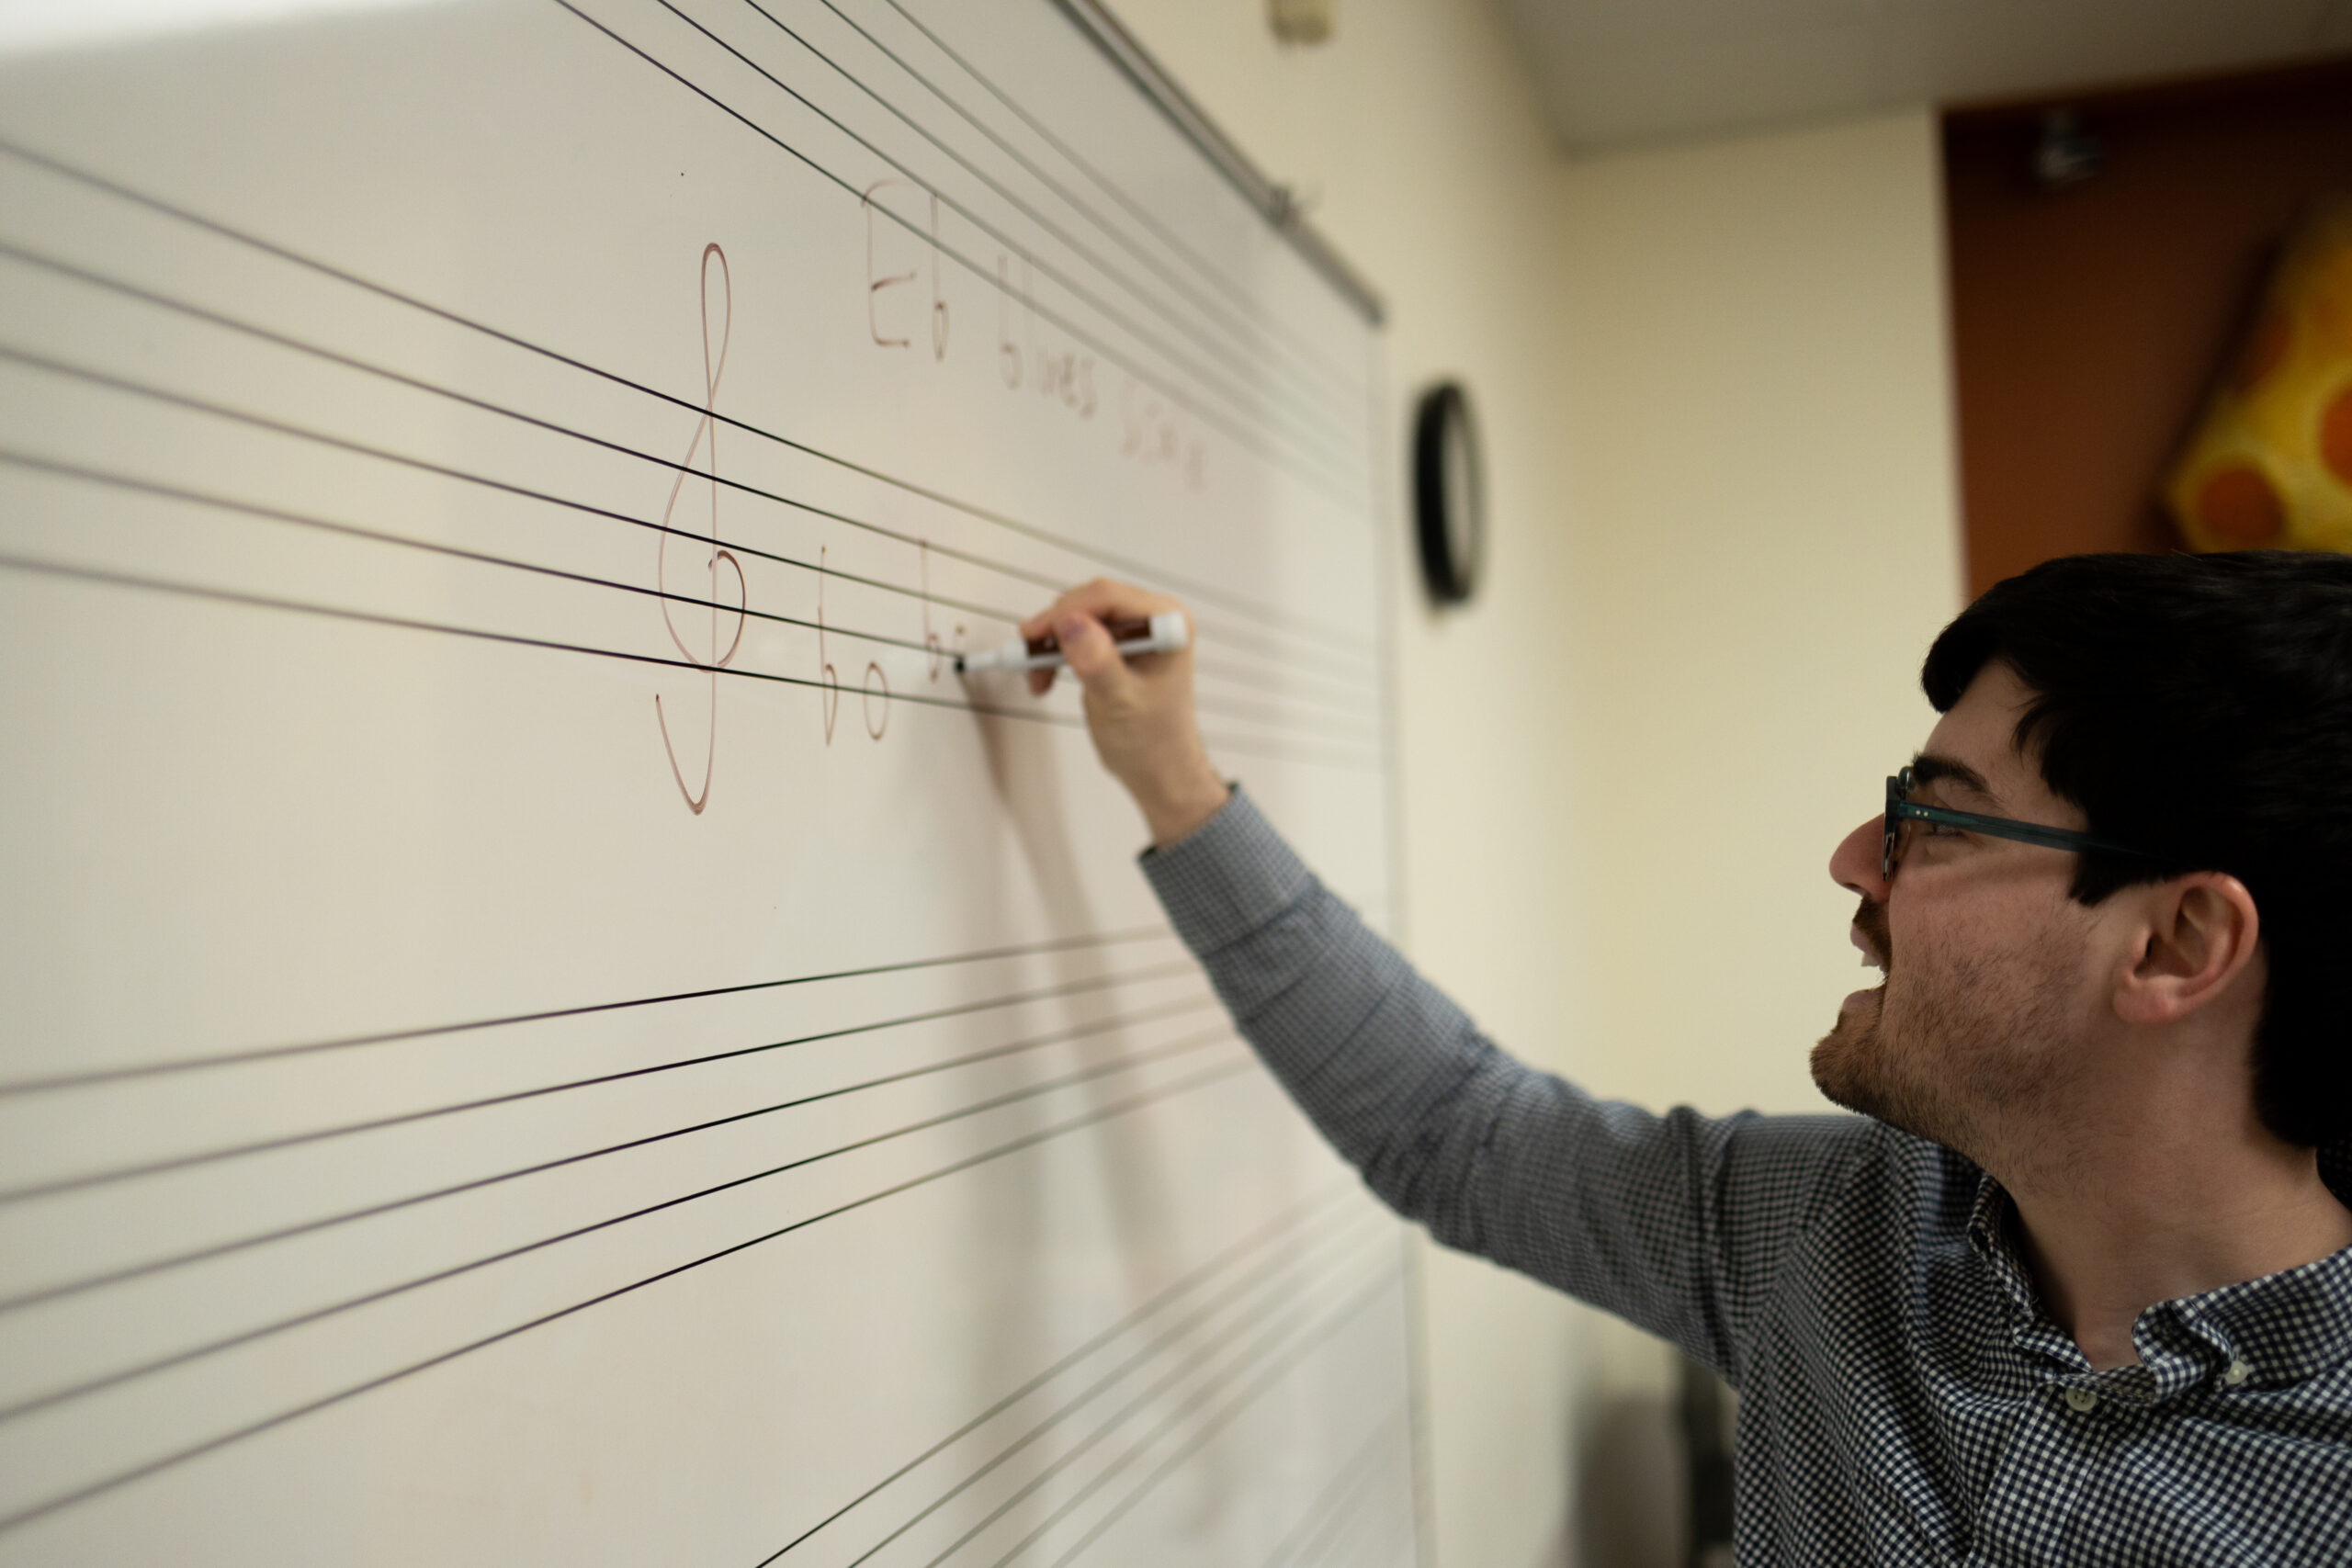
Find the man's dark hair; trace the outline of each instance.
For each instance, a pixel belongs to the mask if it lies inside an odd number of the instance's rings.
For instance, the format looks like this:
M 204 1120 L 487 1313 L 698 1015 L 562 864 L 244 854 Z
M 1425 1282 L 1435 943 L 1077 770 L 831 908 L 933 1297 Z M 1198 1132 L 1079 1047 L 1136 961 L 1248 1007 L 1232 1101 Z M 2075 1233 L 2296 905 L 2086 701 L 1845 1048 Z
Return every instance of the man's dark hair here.
M 2034 693 L 2016 736 L 2054 793 L 2082 809 L 2093 835 L 2148 852 L 2150 859 L 2086 852 L 2078 864 L 2072 896 L 2094 905 L 2123 886 L 2206 869 L 2237 876 L 2258 908 L 2269 979 L 2253 1057 L 2255 1109 L 2269 1131 L 2292 1145 L 2321 1147 L 2352 1139 L 2352 557 L 2266 550 L 2207 556 L 2091 555 L 2055 559 L 1993 586 L 1942 631 L 1926 658 L 1921 684 L 1938 711 L 1949 711 L 1988 661 L 2006 661 Z

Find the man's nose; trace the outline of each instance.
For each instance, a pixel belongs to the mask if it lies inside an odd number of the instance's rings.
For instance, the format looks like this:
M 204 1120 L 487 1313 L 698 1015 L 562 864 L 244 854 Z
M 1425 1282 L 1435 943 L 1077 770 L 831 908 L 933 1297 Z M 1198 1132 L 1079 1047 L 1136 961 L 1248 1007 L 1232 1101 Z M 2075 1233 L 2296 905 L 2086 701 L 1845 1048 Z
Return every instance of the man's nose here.
M 1890 879 L 1882 874 L 1884 818 L 1878 816 L 1857 827 L 1838 845 L 1829 863 L 1829 874 L 1838 885 L 1874 902 L 1883 902 L 1887 897 Z

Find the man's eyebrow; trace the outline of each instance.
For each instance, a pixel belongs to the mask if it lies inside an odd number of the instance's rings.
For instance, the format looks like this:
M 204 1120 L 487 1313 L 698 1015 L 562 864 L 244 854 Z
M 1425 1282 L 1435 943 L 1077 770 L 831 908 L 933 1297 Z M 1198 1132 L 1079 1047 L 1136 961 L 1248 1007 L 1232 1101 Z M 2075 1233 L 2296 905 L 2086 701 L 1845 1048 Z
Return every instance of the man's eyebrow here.
M 1911 763 L 1914 785 L 1923 785 L 1941 782 L 1953 784 L 1990 802 L 1997 803 L 1997 799 L 1980 773 L 1967 763 L 1951 757 L 1929 753 L 1919 753 Z

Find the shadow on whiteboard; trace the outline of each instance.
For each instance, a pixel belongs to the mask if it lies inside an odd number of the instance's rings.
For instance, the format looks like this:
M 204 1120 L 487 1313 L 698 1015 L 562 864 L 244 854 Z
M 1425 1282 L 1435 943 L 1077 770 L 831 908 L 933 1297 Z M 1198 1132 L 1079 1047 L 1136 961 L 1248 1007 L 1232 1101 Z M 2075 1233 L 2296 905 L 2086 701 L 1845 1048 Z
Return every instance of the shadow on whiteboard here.
M 1034 726 L 980 709 L 974 716 L 993 796 L 1012 831 L 1022 860 L 1056 929 L 1079 931 L 1101 929 L 1066 826 L 1071 819 L 1054 738 Z M 1126 1302 L 1147 1302 L 1172 1280 L 1180 1235 L 1174 1197 L 1184 1179 L 1149 1118 L 1125 1123 L 1118 1135 L 1090 1138 L 1101 1190 L 1120 1248 Z M 1009 1209 L 992 1217 L 990 1244 L 1025 1250 L 1046 1245 L 1041 1228 L 1047 1195 L 1035 1192 L 1017 1213 Z M 1084 979 L 1089 955 L 1072 949 L 1051 955 L 1055 987 Z M 1106 1077 L 1089 1086 L 1090 1111 L 1106 1109 L 1123 1091 Z M 1202 1500 L 1242 1492 L 1239 1477 L 1216 1476 L 1198 1489 Z M 998 1348 L 1003 1365 L 1018 1364 L 1026 1346 L 1010 1337 Z M 1050 1260 L 1040 1257 L 1023 1275 L 1034 1281 L 1051 1278 Z M 1124 1030 L 1101 1042 L 1111 1052 L 1125 1050 L 1129 1044 Z M 1017 1314 L 1001 1314 L 994 1321 L 1009 1331 L 1023 1328 Z M 1081 1021 L 1074 1010 L 1068 1022 Z
M 1101 929 L 1066 828 L 1071 815 L 1063 799 L 1054 739 L 1037 728 L 980 712 L 975 717 L 996 803 L 1012 827 L 1027 871 L 1057 928 L 1071 931 Z M 1128 1254 L 1124 1260 L 1131 1300 L 1141 1300 L 1162 1282 L 1155 1277 L 1155 1257 L 1174 1235 L 1170 1190 L 1182 1174 L 1170 1169 L 1148 1118 L 1114 1136 L 1091 1140 L 1103 1167 L 1101 1177 Z M 1091 955 L 1072 948 L 1053 954 L 1056 984 L 1083 979 Z M 1091 1091 L 1099 1104 L 1108 1104 L 1121 1091 L 1106 1078 Z

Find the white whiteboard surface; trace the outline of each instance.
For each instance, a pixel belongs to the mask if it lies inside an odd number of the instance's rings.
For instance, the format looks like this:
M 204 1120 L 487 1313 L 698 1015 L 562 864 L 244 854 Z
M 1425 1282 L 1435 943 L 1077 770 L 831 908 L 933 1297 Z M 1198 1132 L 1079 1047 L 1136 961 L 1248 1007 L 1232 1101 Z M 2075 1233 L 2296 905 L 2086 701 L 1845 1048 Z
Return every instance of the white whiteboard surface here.
M 447 3 L 0 9 L 0 1561 L 10 1564 L 673 1563 L 899 1568 L 1409 1562 L 1417 1551 L 1399 1233 L 1304 1125 L 1235 1036 L 1131 864 L 1140 829 L 1092 759 L 1075 702 L 946 667 L 1070 581 L 1122 574 L 1185 593 L 1201 621 L 1201 713 L 1213 750 L 1341 892 L 1379 920 L 1391 893 L 1370 327 L 1046 0 L 451 0 Z

